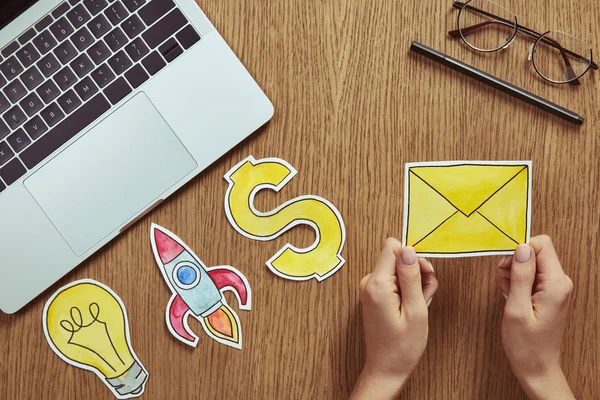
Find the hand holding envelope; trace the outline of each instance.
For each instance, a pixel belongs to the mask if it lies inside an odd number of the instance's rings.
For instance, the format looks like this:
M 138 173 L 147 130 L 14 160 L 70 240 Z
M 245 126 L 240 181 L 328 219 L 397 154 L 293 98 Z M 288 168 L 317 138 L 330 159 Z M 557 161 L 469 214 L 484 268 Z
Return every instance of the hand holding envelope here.
M 407 163 L 405 169 L 405 197 L 403 243 L 414 248 L 419 255 L 431 257 L 455 257 L 512 254 L 517 245 L 528 242 L 530 231 L 531 175 L 531 161 L 456 161 L 447 162 Z

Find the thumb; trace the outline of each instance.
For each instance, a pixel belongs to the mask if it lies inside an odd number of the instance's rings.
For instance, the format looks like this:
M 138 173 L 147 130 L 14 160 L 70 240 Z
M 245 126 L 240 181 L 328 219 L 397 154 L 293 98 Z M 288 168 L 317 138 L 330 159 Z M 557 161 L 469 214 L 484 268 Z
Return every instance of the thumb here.
M 399 257 L 397 257 L 397 269 L 398 281 L 400 288 L 400 295 L 402 303 L 401 307 L 409 312 L 420 307 L 426 308 L 422 287 L 420 267 L 414 248 L 410 247 L 404 247 Z
M 532 307 L 531 297 L 536 271 L 536 266 L 535 253 L 529 244 L 521 244 L 516 248 L 511 267 L 511 277 L 508 302 Z

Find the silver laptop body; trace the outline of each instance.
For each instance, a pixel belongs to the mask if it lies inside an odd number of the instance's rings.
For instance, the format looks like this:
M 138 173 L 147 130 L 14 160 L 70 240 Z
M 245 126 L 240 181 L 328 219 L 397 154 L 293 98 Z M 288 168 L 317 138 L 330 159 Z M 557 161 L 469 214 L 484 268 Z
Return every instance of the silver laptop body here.
M 115 237 L 132 222 L 166 198 L 272 117 L 273 106 L 198 6 L 191 0 L 39 0 L 0 31 L 0 120 L 0 309 L 6 313 L 15 312 Z

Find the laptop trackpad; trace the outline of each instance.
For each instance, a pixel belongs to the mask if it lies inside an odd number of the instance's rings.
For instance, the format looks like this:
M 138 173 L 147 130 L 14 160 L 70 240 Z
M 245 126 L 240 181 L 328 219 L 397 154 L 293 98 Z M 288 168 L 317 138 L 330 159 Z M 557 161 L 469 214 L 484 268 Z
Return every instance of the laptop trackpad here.
M 121 227 L 130 219 L 158 200 L 163 193 L 197 167 L 196 162 L 145 95 L 140 93 L 63 151 L 25 181 L 25 185 L 41 207 L 77 255 L 82 255 L 112 232 Z

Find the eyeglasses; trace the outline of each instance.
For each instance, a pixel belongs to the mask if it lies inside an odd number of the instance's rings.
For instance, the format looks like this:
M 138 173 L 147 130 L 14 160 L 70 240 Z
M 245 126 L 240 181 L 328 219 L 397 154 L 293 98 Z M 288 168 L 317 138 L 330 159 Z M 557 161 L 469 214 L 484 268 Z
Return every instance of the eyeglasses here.
M 579 79 L 590 69 L 598 70 L 598 65 L 592 61 L 592 51 L 590 47 L 572 35 L 558 31 L 549 31 L 542 34 L 518 24 L 516 15 L 505 8 L 489 0 L 470 0 L 466 2 L 455 1 L 452 6 L 459 10 L 457 21 L 457 29 L 447 32 L 454 39 L 460 38 L 472 49 L 482 52 L 494 52 L 508 47 L 518 34 L 534 41 L 527 58 L 531 60 L 536 71 L 541 77 L 547 81 L 560 84 L 569 83 L 573 85 L 580 85 Z

